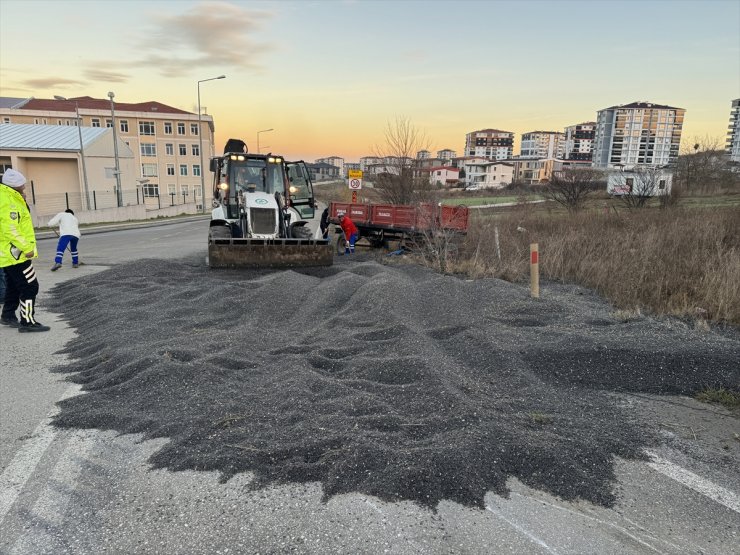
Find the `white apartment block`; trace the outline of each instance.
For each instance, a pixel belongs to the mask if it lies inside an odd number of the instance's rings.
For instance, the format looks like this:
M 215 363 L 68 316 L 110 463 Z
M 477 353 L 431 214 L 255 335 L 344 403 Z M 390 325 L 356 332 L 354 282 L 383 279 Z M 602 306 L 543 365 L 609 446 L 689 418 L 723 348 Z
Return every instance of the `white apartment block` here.
M 511 164 L 503 162 L 495 162 L 483 157 L 466 158 L 462 162 L 462 167 L 465 173 L 465 186 L 476 185 L 482 188 L 501 188 L 513 182 L 514 166 Z
M 346 171 L 344 165 L 344 159 L 340 157 L 336 156 L 329 156 L 331 157 L 322 158 L 315 160 L 315 164 L 326 163 L 332 165 L 339 168 L 339 176 L 346 176 Z
M 432 156 L 431 155 L 430 151 L 426 150 L 421 150 L 417 152 L 416 159 L 419 160 L 428 159 Z
M 596 125 L 596 122 L 585 122 L 565 127 L 564 152 L 562 157 L 566 160 L 571 160 L 592 161 L 592 151 Z
M 378 166 L 382 161 L 381 157 L 373 156 L 364 156 L 366 157 L 361 157 L 359 161 L 360 165 L 360 169 L 365 173 L 371 173 L 371 168 Z
M 514 137 L 514 133 L 495 129 L 485 129 L 472 132 L 466 134 L 465 157 L 481 157 L 491 160 L 504 160 L 513 157 Z
M 597 112 L 597 118 L 592 159 L 594 167 L 599 168 L 649 166 L 663 166 L 672 165 L 677 161 L 685 109 L 643 102 L 635 102 L 630 104 L 610 107 Z
M 728 134 L 726 148 L 731 161 L 740 163 L 740 99 L 732 100 L 732 106 L 728 130 Z
M 521 151 L 520 156 L 523 158 L 562 158 L 564 151 L 564 133 L 551 131 L 535 131 L 522 134 Z
M 450 186 L 456 184 L 459 179 L 459 169 L 447 166 L 437 166 L 429 168 L 429 181 L 431 185 L 442 186 Z
M 457 157 L 456 151 L 449 149 L 442 149 L 437 152 L 436 157 L 441 160 L 450 161 Z
M 135 190 L 139 185 L 146 196 L 167 195 L 173 193 L 190 201 L 201 202 L 201 172 L 205 172 L 206 196 L 210 190 L 209 160 L 214 154 L 214 126 L 212 116 L 205 114 L 201 116 L 154 101 L 138 103 L 114 102 L 112 107 L 110 99 L 98 99 L 87 96 L 64 100 L 26 98 L 13 103 L 0 102 L 0 121 L 7 123 L 70 126 L 77 126 L 77 110 L 83 127 L 101 128 L 112 127 L 114 116 L 116 136 L 127 144 L 135 156 L 134 164 L 135 172 L 121 172 L 121 187 L 122 191 Z M 201 167 L 201 143 L 203 151 L 203 164 L 206 168 Z

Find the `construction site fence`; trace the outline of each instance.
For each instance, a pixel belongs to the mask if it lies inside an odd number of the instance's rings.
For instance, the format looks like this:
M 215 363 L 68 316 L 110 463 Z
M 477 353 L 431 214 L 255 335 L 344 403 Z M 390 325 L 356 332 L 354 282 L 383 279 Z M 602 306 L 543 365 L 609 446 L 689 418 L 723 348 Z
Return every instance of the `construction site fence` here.
M 36 214 L 42 215 L 55 214 L 71 208 L 75 212 L 103 210 L 122 207 L 143 205 L 146 210 L 161 210 L 172 206 L 200 204 L 200 195 L 194 199 L 193 195 L 172 193 L 162 194 L 145 193 L 142 189 L 124 189 L 119 192 L 111 189 L 96 189 L 89 191 L 86 199 L 84 193 L 74 192 L 48 193 L 37 194 L 32 181 L 26 192 L 26 200 L 28 204 L 34 207 Z

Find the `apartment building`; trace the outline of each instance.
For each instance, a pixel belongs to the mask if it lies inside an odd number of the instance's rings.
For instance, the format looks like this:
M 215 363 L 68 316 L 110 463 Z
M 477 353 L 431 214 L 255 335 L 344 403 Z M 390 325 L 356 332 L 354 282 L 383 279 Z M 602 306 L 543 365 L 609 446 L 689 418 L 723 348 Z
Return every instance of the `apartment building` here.
M 662 166 L 673 165 L 677 161 L 685 111 L 684 109 L 644 102 L 635 102 L 630 104 L 615 106 L 598 111 L 597 116 L 592 159 L 594 167 L 600 168 L 648 166 Z
M 465 157 L 483 157 L 489 160 L 504 160 L 513 157 L 514 139 L 514 133 L 495 129 L 483 129 L 466 134 Z
M 592 151 L 596 125 L 596 122 L 585 122 L 569 126 L 564 129 L 564 146 L 563 159 L 568 160 L 592 161 Z
M 459 169 L 447 166 L 436 166 L 428 168 L 430 185 L 439 186 L 451 187 L 457 184 L 459 180 Z
M 730 118 L 729 122 L 726 149 L 731 161 L 740 163 L 740 99 L 736 99 L 732 101 Z
M 346 177 L 347 175 L 346 170 L 344 166 L 344 158 L 337 156 L 331 156 L 329 157 L 322 158 L 315 160 L 315 164 L 321 164 L 323 163 L 332 165 L 338 168 L 340 177 Z
M 417 152 L 416 159 L 419 160 L 427 159 L 431 157 L 431 155 L 430 151 L 426 150 L 421 150 Z
M 525 158 L 562 158 L 564 151 L 564 133 L 552 131 L 534 131 L 522 134 L 520 157 Z
M 514 178 L 514 166 L 507 162 L 496 162 L 484 157 L 466 157 L 460 161 L 460 167 L 464 170 L 465 174 L 464 182 L 467 187 L 472 186 L 482 188 L 501 188 L 511 183 Z
M 437 152 L 436 157 L 441 160 L 448 162 L 452 160 L 457 157 L 456 151 L 449 149 L 443 149 L 438 151 Z
M 138 184 L 146 196 L 173 195 L 201 205 L 201 172 L 208 172 L 209 158 L 214 155 L 214 126 L 212 117 L 206 114 L 198 115 L 154 101 L 136 103 L 120 102 L 84 96 L 66 99 L 42 99 L 30 98 L 12 102 L 0 102 L 0 119 L 5 123 L 90 127 L 95 128 L 112 128 L 114 118 L 116 135 L 129 146 L 135 157 L 135 173 L 121 171 L 121 190 L 135 190 Z M 202 157 L 205 168 L 201 168 L 201 144 L 203 149 Z M 210 190 L 210 183 L 206 183 L 206 190 Z

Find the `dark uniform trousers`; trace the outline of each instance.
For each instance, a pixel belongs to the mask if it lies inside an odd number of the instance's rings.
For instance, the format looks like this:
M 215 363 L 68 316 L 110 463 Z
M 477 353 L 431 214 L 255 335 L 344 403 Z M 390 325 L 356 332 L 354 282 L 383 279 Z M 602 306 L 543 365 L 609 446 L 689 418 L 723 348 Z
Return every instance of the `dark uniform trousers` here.
M 3 268 L 6 275 L 6 293 L 2 311 L 2 318 L 8 320 L 16 320 L 15 312 L 20 305 L 20 322 L 27 324 L 35 324 L 35 300 L 39 290 L 39 285 L 31 259 L 21 263 Z

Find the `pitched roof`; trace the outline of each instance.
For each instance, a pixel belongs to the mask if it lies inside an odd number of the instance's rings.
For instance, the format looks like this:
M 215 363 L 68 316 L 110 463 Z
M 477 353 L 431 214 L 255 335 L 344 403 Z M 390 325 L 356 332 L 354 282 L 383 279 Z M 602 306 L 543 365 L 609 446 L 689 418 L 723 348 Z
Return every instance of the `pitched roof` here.
M 80 151 L 80 143 L 78 127 L 72 126 L 22 124 L 0 124 L 0 149 L 63 151 Z M 103 135 L 111 132 L 109 128 L 80 127 L 84 147 L 95 141 Z
M 18 108 L 22 106 L 26 102 L 31 99 L 27 98 L 5 97 L 0 97 L 0 109 L 9 109 Z
M 40 99 L 32 98 L 18 109 L 29 110 L 75 112 L 75 100 L 81 109 L 98 110 L 110 110 L 110 99 L 98 99 L 87 96 L 80 97 L 68 98 L 67 100 L 47 99 Z M 182 110 L 154 101 L 149 101 L 138 103 L 128 103 L 116 101 L 114 106 L 117 112 L 150 112 L 176 114 L 195 114 Z
M 683 108 L 678 108 L 665 105 L 661 105 L 647 102 L 636 101 L 629 104 L 623 105 L 616 105 L 605 109 L 617 109 L 621 108 L 640 109 L 652 108 L 653 109 L 665 109 L 678 110 Z
M 476 131 L 470 132 L 473 133 L 497 133 L 514 134 L 511 132 L 502 130 L 494 129 L 488 128 L 490 129 L 484 129 Z

